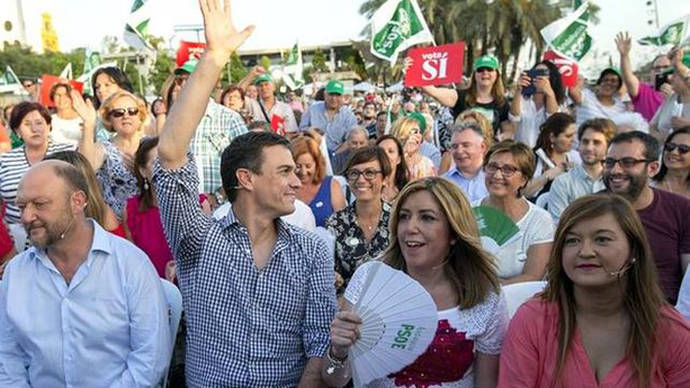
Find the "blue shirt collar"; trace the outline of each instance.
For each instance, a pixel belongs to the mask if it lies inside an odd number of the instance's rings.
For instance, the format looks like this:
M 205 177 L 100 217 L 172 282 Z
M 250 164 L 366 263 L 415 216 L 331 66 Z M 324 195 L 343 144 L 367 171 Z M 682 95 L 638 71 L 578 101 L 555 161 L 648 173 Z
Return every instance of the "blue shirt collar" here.
M 93 261 L 94 255 L 92 253 L 96 251 L 104 252 L 106 257 L 112 253 L 112 248 L 109 240 L 112 236 L 106 231 L 94 220 L 90 218 L 87 220 L 92 223 L 94 230 L 91 247 L 86 259 L 85 263 L 89 268 Z M 29 259 L 37 259 L 50 268 L 56 269 L 47 256 L 45 250 L 34 247 L 30 247 L 28 250 Z

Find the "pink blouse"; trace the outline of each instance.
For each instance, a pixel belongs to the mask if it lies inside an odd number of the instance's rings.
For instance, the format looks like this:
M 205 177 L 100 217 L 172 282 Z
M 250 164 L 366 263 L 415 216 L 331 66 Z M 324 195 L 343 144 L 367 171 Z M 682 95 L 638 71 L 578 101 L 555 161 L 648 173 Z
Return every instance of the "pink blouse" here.
M 500 358 L 499 379 L 498 387 L 563 387 L 592 388 L 637 387 L 637 379 L 631 364 L 627 357 L 623 357 L 598 384 L 584 348 L 579 331 L 575 332 L 570 352 L 565 361 L 560 381 L 555 382 L 555 368 L 559 353 L 558 340 L 558 329 L 559 313 L 557 304 L 533 298 L 518 309 L 509 326 Z M 690 387 L 690 326 L 671 306 L 663 306 L 661 312 L 657 349 L 654 356 L 650 387 Z

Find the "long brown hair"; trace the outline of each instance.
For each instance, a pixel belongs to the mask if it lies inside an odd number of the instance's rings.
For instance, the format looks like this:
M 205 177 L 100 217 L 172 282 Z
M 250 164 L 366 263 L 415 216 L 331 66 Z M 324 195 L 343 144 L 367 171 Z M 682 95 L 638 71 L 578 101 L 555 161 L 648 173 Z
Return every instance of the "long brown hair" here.
M 495 259 L 482 248 L 478 226 L 469 202 L 459 187 L 444 178 L 436 177 L 427 177 L 409 183 L 400 193 L 393 207 L 390 223 L 390 245 L 383 254 L 382 260 L 394 268 L 407 272 L 406 264 L 397 237 L 397 233 L 400 210 L 411 194 L 421 191 L 427 191 L 433 196 L 443 211 L 449 223 L 450 228 L 457 242 L 451 246 L 447 261 L 444 266 L 444 270 L 455 288 L 460 308 L 467 309 L 483 302 L 491 292 L 500 293 L 500 288 Z
M 645 231 L 637 214 L 628 201 L 619 195 L 611 194 L 597 194 L 581 197 L 569 205 L 563 213 L 557 228 L 548 266 L 548 283 L 540 298 L 558 304 L 560 316 L 558 331 L 559 355 L 556 366 L 556 376 L 560 377 L 571 346 L 576 324 L 576 304 L 573 291 L 573 282 L 564 271 L 562 263 L 562 254 L 567 233 L 579 222 L 608 214 L 612 214 L 626 235 L 630 248 L 630 252 L 635 261 L 625 276 L 619 278 L 620 285 L 625 291 L 623 298 L 625 308 L 631 320 L 627 343 L 626 355 L 630 359 L 640 387 L 648 387 L 655 347 L 657 324 L 660 314 L 660 308 L 666 303 L 659 285 L 655 266 Z
M 496 75 L 496 80 L 492 86 L 491 93 L 494 103 L 498 105 L 502 105 L 506 100 L 505 94 L 505 89 L 502 80 L 501 72 L 497 69 L 495 69 Z M 473 71 L 471 78 L 471 81 L 469 89 L 467 89 L 466 102 L 468 107 L 473 107 L 477 105 L 477 92 L 476 71 Z
M 140 170 L 145 167 L 149 160 L 150 151 L 158 145 L 159 139 L 158 137 L 153 137 L 151 138 L 143 138 L 140 143 L 134 157 L 134 174 L 136 178 L 139 195 L 139 210 L 143 212 L 154 206 L 154 198 L 152 188 L 152 183 L 142 175 Z

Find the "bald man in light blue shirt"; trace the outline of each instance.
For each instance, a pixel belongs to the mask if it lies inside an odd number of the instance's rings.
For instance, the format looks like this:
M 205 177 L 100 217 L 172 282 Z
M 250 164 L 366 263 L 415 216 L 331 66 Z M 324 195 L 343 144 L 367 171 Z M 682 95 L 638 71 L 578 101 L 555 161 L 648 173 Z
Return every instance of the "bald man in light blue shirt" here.
M 10 260 L 0 286 L 0 387 L 153 387 L 160 381 L 170 359 L 171 347 L 166 303 L 159 278 L 148 257 L 131 243 L 107 232 L 93 220 L 84 216 L 88 191 L 84 178 L 76 168 L 62 161 L 47 161 L 38 164 L 27 173 L 19 184 L 17 203 L 21 211 L 21 218 L 33 247 Z

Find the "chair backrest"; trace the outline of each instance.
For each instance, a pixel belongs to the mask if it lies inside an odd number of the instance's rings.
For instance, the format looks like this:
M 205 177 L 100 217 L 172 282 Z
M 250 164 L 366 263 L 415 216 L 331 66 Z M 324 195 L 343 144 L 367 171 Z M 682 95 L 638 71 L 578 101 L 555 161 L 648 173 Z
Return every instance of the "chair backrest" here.
M 170 334 L 170 349 L 173 349 L 176 341 L 177 333 L 182 312 L 182 296 L 177 286 L 165 279 L 160 279 L 168 307 Z M 162 387 L 167 387 L 168 372 L 169 366 L 165 371 L 164 377 L 162 383 Z
M 546 281 L 533 281 L 529 282 L 516 283 L 503 286 L 502 288 L 507 304 L 509 315 L 511 318 L 519 307 L 537 293 L 544 289 L 547 283 Z
M 544 209 L 547 209 L 550 195 L 548 191 L 538 196 L 535 202 L 536 205 Z

